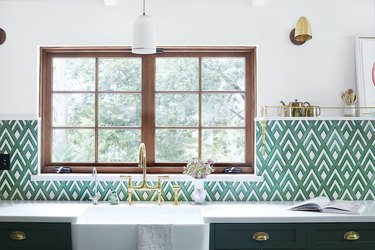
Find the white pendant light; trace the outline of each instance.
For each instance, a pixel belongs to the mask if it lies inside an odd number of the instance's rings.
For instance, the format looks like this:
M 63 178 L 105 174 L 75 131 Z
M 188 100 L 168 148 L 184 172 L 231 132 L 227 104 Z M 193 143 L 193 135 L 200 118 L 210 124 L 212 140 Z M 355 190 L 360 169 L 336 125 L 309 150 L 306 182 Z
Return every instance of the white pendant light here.
M 137 54 L 155 54 L 156 52 L 155 28 L 151 17 L 145 14 L 145 0 L 143 0 L 143 14 L 139 16 L 138 17 L 133 26 L 133 36 L 132 53 Z

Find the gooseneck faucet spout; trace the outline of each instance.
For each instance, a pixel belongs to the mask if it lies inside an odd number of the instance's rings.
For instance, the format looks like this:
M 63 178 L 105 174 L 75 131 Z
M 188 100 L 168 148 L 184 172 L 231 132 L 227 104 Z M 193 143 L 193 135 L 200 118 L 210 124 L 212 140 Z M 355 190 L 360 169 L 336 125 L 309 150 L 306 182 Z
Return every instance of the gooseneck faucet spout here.
M 132 197 L 133 191 L 138 190 L 153 190 L 157 191 L 158 195 L 158 203 L 160 206 L 162 198 L 161 195 L 162 187 L 162 183 L 161 179 L 169 179 L 169 176 L 158 176 L 158 180 L 156 185 L 148 184 L 147 179 L 147 166 L 146 147 L 144 143 L 141 143 L 139 147 L 138 156 L 139 161 L 137 166 L 143 168 L 143 178 L 141 184 L 137 186 L 132 184 L 132 177 L 130 176 L 120 176 L 123 178 L 127 178 L 128 180 L 128 202 L 131 206 L 132 202 Z
M 144 143 L 141 143 L 139 149 L 139 162 L 138 167 L 141 167 L 143 170 L 143 182 L 147 183 L 146 182 L 147 166 L 146 161 L 147 163 L 146 152 L 146 147 Z

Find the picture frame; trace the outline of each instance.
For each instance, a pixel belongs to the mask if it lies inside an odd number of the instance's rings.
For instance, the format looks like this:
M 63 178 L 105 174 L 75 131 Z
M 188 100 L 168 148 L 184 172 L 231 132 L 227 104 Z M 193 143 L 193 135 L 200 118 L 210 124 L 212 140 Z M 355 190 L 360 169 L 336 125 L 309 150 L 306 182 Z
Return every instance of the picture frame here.
M 361 116 L 375 116 L 375 52 L 375 37 L 370 37 L 363 36 L 359 37 L 356 37 L 356 66 L 357 88 L 358 98 L 360 107 L 370 107 L 367 109 L 360 109 Z

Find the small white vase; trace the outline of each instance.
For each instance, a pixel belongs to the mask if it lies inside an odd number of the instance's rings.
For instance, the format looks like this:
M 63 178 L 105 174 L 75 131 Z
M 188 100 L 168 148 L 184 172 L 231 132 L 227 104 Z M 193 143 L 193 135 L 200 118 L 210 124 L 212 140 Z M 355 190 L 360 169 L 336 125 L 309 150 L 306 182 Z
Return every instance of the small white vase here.
M 204 188 L 204 180 L 206 179 L 194 179 L 194 183 L 193 181 L 194 186 L 194 190 L 192 193 L 192 198 L 195 204 L 201 204 L 205 202 L 205 200 L 207 193 L 205 189 Z

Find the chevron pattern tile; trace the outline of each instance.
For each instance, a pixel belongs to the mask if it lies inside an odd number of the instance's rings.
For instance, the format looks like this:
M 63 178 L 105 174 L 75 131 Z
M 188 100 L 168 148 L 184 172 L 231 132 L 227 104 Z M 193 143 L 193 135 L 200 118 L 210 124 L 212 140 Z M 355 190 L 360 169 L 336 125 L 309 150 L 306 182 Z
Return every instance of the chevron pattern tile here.
M 264 176 L 264 182 L 258 187 L 263 200 L 302 200 L 321 195 L 325 195 L 332 199 L 362 200 L 375 200 L 375 121 L 353 121 L 343 120 L 341 121 L 268 121 L 266 128 L 266 152 L 262 156 L 261 126 L 257 123 L 257 158 L 258 174 Z
M 207 192 L 207 201 L 271 201 L 302 200 L 319 195 L 325 195 L 333 199 L 362 200 L 375 200 L 375 121 L 268 121 L 266 131 L 265 155 L 262 154 L 261 126 L 257 122 L 256 131 L 256 174 L 264 176 L 264 181 L 259 183 L 247 182 L 205 182 L 205 188 Z M 88 200 L 93 191 L 93 183 L 88 181 L 46 181 L 34 182 L 30 180 L 30 175 L 38 173 L 38 122 L 34 120 L 0 120 L 0 153 L 11 153 L 11 169 L 7 171 L 0 171 L 0 199 L 15 200 Z M 179 201 L 190 201 L 194 188 L 192 182 L 172 182 L 164 183 L 163 192 L 163 200 L 168 201 L 173 199 L 173 185 L 177 184 L 181 186 Z M 122 201 L 127 199 L 127 186 L 122 182 L 101 181 L 98 188 L 102 200 L 107 200 L 111 191 L 115 189 Z M 134 194 L 134 201 L 149 201 L 157 199 L 157 193 L 139 191 Z
M 0 199 L 27 199 L 32 196 L 37 192 L 35 183 L 29 182 L 30 174 L 37 174 L 38 154 L 38 138 L 37 133 L 38 129 L 38 125 L 37 121 L 0 121 L 0 153 L 6 153 L 11 155 L 11 171 L 0 171 Z

